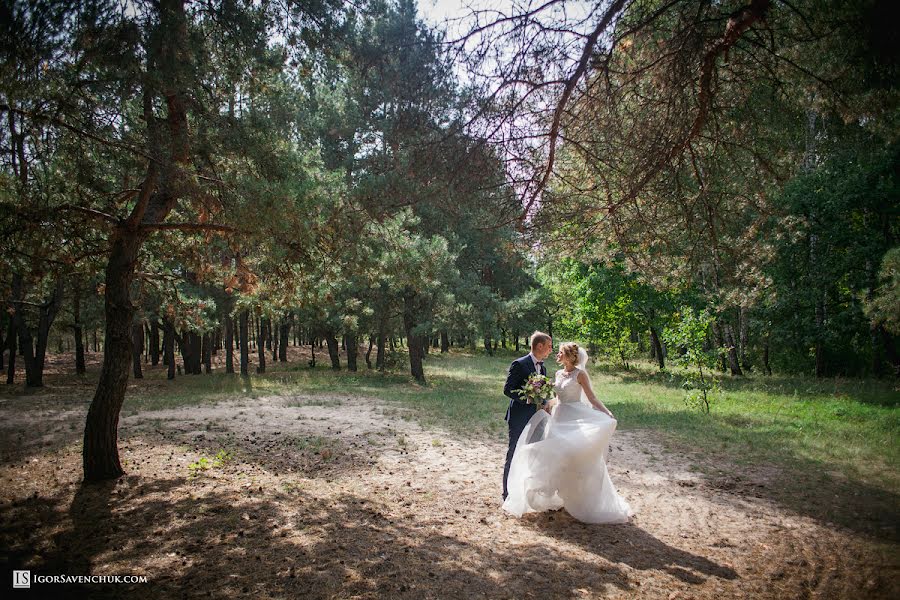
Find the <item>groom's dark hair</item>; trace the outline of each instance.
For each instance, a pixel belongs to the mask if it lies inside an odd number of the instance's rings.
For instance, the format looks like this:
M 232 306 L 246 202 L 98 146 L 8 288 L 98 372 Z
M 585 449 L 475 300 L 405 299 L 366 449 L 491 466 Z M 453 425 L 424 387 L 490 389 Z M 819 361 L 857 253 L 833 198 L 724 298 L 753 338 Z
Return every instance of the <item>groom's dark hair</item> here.
M 534 331 L 530 337 L 530 346 L 533 351 L 538 344 L 546 343 L 550 343 L 552 340 L 551 336 L 545 333 L 538 331 Z

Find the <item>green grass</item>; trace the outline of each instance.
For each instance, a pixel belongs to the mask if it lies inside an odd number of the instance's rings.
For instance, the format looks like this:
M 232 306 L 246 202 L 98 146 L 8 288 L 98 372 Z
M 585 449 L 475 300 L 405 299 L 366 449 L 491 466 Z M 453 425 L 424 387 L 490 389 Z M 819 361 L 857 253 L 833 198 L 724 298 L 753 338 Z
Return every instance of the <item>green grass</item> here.
M 629 372 L 604 363 L 591 366 L 595 390 L 617 416 L 621 429 L 650 429 L 659 432 L 663 440 L 712 456 L 720 456 L 739 463 L 775 462 L 788 465 L 820 468 L 893 491 L 900 491 L 900 410 L 900 393 L 894 381 L 838 379 L 818 380 L 802 377 L 752 375 L 742 378 L 720 377 L 724 394 L 716 399 L 708 416 L 686 407 L 678 373 L 659 373 L 652 364 L 637 362 Z M 174 382 L 165 382 L 163 373 L 150 373 L 138 389 L 131 390 L 125 404 L 126 413 L 213 402 L 227 398 L 256 398 L 266 396 L 313 396 L 296 400 L 292 405 L 339 406 L 343 397 L 373 397 L 407 409 L 399 414 L 413 417 L 421 424 L 464 434 L 505 438 L 506 427 L 503 418 L 507 402 L 501 391 L 512 354 L 492 357 L 479 354 L 454 353 L 448 356 L 432 355 L 426 361 L 427 386 L 420 386 L 403 374 L 381 374 L 363 369 L 356 373 L 336 372 L 322 365 L 312 370 L 304 365 L 277 365 L 264 375 L 254 375 L 247 379 L 221 373 L 180 377 Z
M 724 393 L 713 402 L 711 414 L 703 414 L 685 406 L 680 372 L 660 373 L 652 363 L 638 361 L 628 372 L 608 363 L 592 364 L 591 372 L 597 394 L 617 416 L 620 430 L 645 430 L 671 454 L 683 455 L 690 468 L 706 474 L 712 486 L 725 479 L 728 485 L 761 470 L 767 483 L 759 490 L 755 482 L 748 489 L 808 515 L 863 529 L 880 537 L 900 538 L 896 525 L 900 520 L 900 388 L 895 380 L 814 379 L 809 377 L 752 375 L 736 379 L 716 373 Z M 324 363 L 312 369 L 302 363 L 269 364 L 267 374 L 243 378 L 218 372 L 208 375 L 184 375 L 167 382 L 163 368 L 145 368 L 144 380 L 130 380 L 123 415 L 229 400 L 246 401 L 268 396 L 284 396 L 287 405 L 336 407 L 370 398 L 385 402 L 384 419 L 413 419 L 426 427 L 446 430 L 460 437 L 489 438 L 504 443 L 508 432 L 503 417 L 508 402 L 501 392 L 512 352 L 494 356 L 456 351 L 449 355 L 432 354 L 426 361 L 427 386 L 418 385 L 405 373 L 380 374 L 363 368 L 356 373 L 332 370 Z M 34 408 L 90 402 L 97 381 L 95 374 L 75 380 L 72 376 L 50 376 L 44 389 L 29 391 L 22 400 Z M 23 396 L 20 386 L 0 390 L 3 397 Z M 314 438 L 298 442 L 301 448 L 317 446 L 324 442 Z M 388 445 L 404 450 L 407 441 L 401 436 Z
M 683 455 L 695 469 L 717 476 L 740 473 L 748 467 L 776 470 L 769 496 L 811 514 L 846 519 L 850 526 L 862 503 L 884 518 L 892 518 L 900 505 L 900 390 L 895 380 L 814 379 L 809 377 L 752 375 L 735 379 L 717 373 L 724 393 L 714 401 L 710 415 L 687 408 L 679 372 L 661 374 L 650 362 L 637 362 L 629 372 L 603 362 L 590 366 L 597 395 L 616 413 L 621 430 L 648 430 L 669 452 Z M 504 417 L 507 401 L 501 392 L 512 353 L 491 357 L 478 353 L 455 352 L 449 355 L 432 354 L 426 361 L 427 386 L 420 386 L 404 373 L 382 374 L 364 369 L 358 372 L 334 371 L 322 364 L 312 370 L 304 364 L 269 364 L 268 373 L 244 379 L 235 374 L 185 375 L 168 382 L 162 369 L 146 369 L 144 380 L 131 381 L 123 410 L 126 414 L 229 400 L 243 400 L 282 395 L 290 406 L 341 406 L 345 401 L 372 398 L 386 402 L 385 418 L 414 419 L 425 427 L 447 430 L 456 435 L 506 440 Z M 88 403 L 93 390 L 90 379 L 74 384 L 63 378 L 27 398 L 30 405 L 41 401 L 41 394 L 55 395 Z M 819 505 L 815 511 L 804 503 Z
M 716 398 L 709 416 L 690 410 L 684 405 L 679 374 L 656 373 L 649 365 L 639 365 L 629 372 L 617 372 L 611 369 L 595 369 L 593 380 L 601 396 L 607 399 L 623 428 L 645 428 L 658 430 L 707 454 L 721 453 L 740 463 L 757 463 L 761 460 L 812 465 L 893 490 L 900 490 L 900 437 L 899 393 L 895 383 L 887 381 L 837 379 L 819 380 L 800 377 L 751 375 L 743 378 L 722 377 L 723 394 Z

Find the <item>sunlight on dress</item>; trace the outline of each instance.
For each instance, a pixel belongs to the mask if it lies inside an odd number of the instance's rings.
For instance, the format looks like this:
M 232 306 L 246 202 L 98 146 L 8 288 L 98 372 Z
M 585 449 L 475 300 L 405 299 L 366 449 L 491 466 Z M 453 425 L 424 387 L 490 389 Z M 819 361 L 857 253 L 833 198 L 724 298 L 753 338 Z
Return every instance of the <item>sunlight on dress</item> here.
M 608 474 L 606 462 L 610 440 L 616 428 L 617 421 L 590 406 L 582 396 L 582 390 L 576 379 L 579 368 L 567 375 L 562 369 L 556 373 L 556 388 L 559 400 L 551 415 L 540 409 L 526 426 L 517 443 L 508 478 L 508 496 L 502 508 L 517 517 L 529 512 L 538 512 L 563 508 L 579 521 L 590 523 L 625 523 L 633 512 L 628 504 L 617 492 Z

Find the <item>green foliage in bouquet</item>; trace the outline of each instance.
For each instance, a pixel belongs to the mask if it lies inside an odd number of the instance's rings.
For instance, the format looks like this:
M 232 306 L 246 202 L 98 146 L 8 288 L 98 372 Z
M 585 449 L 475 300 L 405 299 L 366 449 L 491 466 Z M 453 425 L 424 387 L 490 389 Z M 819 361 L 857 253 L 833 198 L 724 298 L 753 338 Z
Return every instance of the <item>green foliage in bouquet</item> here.
M 522 387 L 516 390 L 520 393 L 520 398 L 524 400 L 529 404 L 533 404 L 540 406 L 544 404 L 554 396 L 553 382 L 547 377 L 538 373 L 535 373 L 530 376 Z

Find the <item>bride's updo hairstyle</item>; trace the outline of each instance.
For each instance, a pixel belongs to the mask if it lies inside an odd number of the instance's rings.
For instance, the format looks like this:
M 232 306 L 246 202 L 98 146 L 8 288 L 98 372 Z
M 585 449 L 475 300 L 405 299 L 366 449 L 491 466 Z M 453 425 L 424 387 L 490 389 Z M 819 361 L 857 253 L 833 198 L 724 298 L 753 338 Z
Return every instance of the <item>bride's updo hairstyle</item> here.
M 579 360 L 579 346 L 574 342 L 563 343 L 560 347 L 560 350 L 565 358 L 573 365 L 577 365 Z

